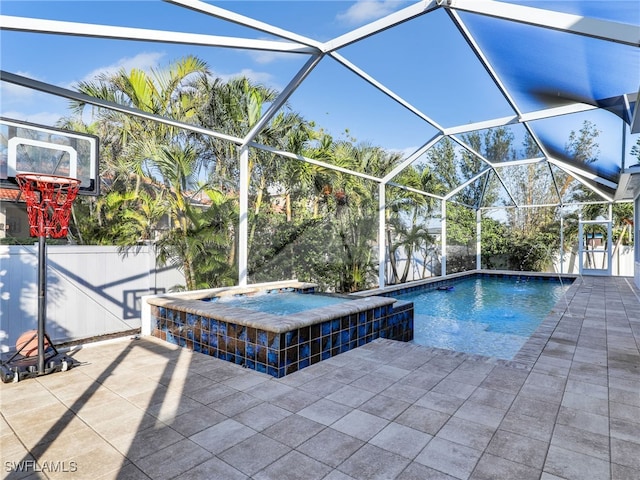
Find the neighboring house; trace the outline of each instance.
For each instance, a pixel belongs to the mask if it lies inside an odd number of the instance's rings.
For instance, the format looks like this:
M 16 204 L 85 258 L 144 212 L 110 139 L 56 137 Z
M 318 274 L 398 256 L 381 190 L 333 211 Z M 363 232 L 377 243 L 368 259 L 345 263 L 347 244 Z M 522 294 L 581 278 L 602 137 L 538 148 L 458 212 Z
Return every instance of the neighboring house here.
M 26 238 L 30 236 L 29 231 L 29 223 L 26 208 L 26 203 L 20 197 L 21 192 L 18 190 L 0 188 L 0 239 L 9 237 L 22 238 Z

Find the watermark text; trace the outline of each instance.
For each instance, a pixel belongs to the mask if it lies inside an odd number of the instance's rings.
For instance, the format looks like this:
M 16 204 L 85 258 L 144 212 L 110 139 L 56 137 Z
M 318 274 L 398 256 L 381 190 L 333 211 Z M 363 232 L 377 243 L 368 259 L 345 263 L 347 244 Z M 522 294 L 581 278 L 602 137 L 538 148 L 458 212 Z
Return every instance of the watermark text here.
M 8 461 L 4 462 L 4 466 L 5 472 L 31 472 L 54 473 L 73 473 L 78 471 L 78 464 L 74 461 L 42 461 L 38 462 L 34 460 L 24 460 L 20 461 Z

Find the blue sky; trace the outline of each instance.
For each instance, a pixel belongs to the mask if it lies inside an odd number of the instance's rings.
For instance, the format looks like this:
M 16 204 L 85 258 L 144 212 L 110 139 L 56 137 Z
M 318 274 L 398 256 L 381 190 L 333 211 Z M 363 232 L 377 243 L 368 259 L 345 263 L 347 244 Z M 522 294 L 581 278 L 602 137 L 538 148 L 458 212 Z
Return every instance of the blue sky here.
M 446 127 L 509 115 L 511 111 L 444 12 L 438 11 L 342 49 L 340 53 Z M 1 35 L 1 69 L 68 88 L 82 80 L 90 80 L 100 73 L 135 67 L 143 69 L 165 67 L 169 62 L 193 53 L 207 62 L 214 74 L 224 79 L 244 74 L 254 81 L 281 90 L 305 62 L 305 56 L 143 42 L 132 42 L 3 31 Z M 330 58 L 325 58 L 290 99 L 291 107 L 339 138 L 346 128 L 357 140 L 409 152 L 429 139 L 436 131 Z M 128 1 L 63 1 L 1 0 L 1 14 L 81 22 L 264 39 L 269 35 L 226 22 L 171 4 L 154 0 Z M 224 1 L 211 3 L 320 41 L 328 40 L 415 2 L 399 1 Z M 0 113 L 6 117 L 50 125 L 67 113 L 65 100 L 0 82 Z M 579 130 L 585 116 L 579 115 L 562 121 L 550 121 L 542 128 L 561 148 L 571 130 Z M 608 150 L 620 137 L 621 129 L 609 126 L 618 122 L 612 114 L 596 117 L 603 130 L 614 132 L 602 137 L 600 143 L 607 156 L 616 156 Z M 634 1 L 616 3 L 626 8 L 604 8 L 601 2 L 593 2 L 591 14 L 623 21 L 624 11 L 633 12 Z M 577 2 L 554 2 L 561 10 L 572 12 Z M 539 7 L 551 2 L 537 1 Z

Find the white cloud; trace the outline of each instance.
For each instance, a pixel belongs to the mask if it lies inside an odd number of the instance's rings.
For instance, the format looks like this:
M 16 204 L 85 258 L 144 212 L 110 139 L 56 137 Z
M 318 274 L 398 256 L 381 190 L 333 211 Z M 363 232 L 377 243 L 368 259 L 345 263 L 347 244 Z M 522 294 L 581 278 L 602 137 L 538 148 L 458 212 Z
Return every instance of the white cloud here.
M 286 59 L 290 59 L 297 56 L 290 54 L 280 52 L 266 51 L 248 51 L 249 55 L 253 61 L 259 64 L 268 64 L 273 62 L 277 60 Z
M 27 113 L 23 111 L 2 111 L 2 116 L 15 120 L 22 121 L 45 126 L 53 126 L 60 120 L 63 115 L 59 112 L 43 112 Z
M 11 101 L 25 100 L 33 97 L 34 91 L 30 89 L 9 83 L 3 81 L 0 85 L 0 95 L 4 102 Z
M 259 64 L 266 64 L 271 63 L 278 60 L 290 60 L 295 59 L 300 57 L 298 55 L 284 52 L 271 51 L 263 50 L 247 50 L 246 52 L 252 59 L 254 61 Z M 263 37 L 262 40 L 267 40 L 273 42 L 273 38 Z M 283 46 L 287 43 L 283 41 Z
M 165 54 L 160 52 L 144 52 L 131 57 L 122 58 L 110 65 L 99 67 L 88 73 L 80 81 L 92 81 L 99 75 L 104 74 L 108 75 L 116 73 L 122 69 L 129 71 L 134 68 L 146 71 L 152 68 L 156 68 Z
M 34 97 L 35 91 L 31 89 L 7 82 L 0 82 L 0 98 L 3 104 L 10 104 L 20 102 L 28 101 Z M 16 72 L 17 75 L 37 80 L 40 80 L 28 72 Z
M 53 126 L 61 117 L 65 113 L 56 112 L 57 105 L 64 107 L 66 101 L 43 93 L 36 90 L 6 82 L 0 82 L 0 114 L 4 117 L 37 124 Z M 28 72 L 19 71 L 15 74 L 25 77 L 42 81 L 47 81 Z
M 349 25 L 360 25 L 383 17 L 395 11 L 397 11 L 400 3 L 405 3 L 397 0 L 359 0 L 345 12 L 337 15 L 338 20 Z
M 273 82 L 273 76 L 266 72 L 258 72 L 251 69 L 243 69 L 238 72 L 228 74 L 224 74 L 217 72 L 212 72 L 212 75 L 221 79 L 226 82 L 232 79 L 240 77 L 246 77 L 253 83 L 263 85 L 274 89 L 281 90 L 281 87 L 277 85 Z
M 391 147 L 386 149 L 389 150 L 387 151 L 400 153 L 402 156 L 402 158 L 406 158 L 415 153 L 418 148 L 418 147 L 413 146 L 409 146 L 407 147 L 395 148 Z

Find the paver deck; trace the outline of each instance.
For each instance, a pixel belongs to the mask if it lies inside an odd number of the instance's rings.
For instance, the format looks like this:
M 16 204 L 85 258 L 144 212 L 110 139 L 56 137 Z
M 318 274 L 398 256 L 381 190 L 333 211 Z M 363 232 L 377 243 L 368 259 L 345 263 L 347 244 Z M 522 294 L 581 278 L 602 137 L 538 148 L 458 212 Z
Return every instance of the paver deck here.
M 417 479 L 532 479 L 610 480 L 640 479 L 640 293 L 629 278 L 586 277 L 574 285 L 512 362 L 385 340 L 376 341 L 279 379 L 170 345 L 153 338 L 125 339 L 84 346 L 70 353 L 80 364 L 72 370 L 0 386 L 0 450 L 2 478 L 147 479 L 275 479 L 280 480 Z

